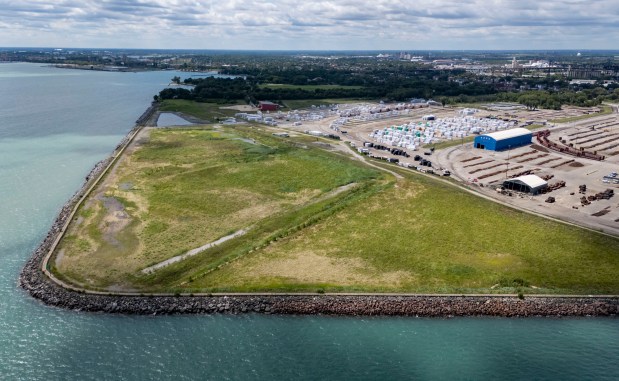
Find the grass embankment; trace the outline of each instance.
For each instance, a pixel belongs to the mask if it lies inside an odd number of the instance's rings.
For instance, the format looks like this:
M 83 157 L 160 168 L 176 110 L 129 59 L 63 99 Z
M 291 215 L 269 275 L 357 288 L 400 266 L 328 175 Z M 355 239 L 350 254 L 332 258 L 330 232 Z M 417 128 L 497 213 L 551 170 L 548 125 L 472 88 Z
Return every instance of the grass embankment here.
M 224 119 L 233 116 L 240 111 L 232 109 L 226 109 L 221 107 L 236 105 L 234 104 L 225 104 L 197 102 L 189 100 L 171 99 L 161 101 L 159 108 L 160 112 L 180 112 L 209 122 L 214 123 L 219 119 Z M 238 102 L 238 105 L 244 105 L 245 103 Z
M 109 175 L 101 189 L 91 196 L 59 248 L 60 257 L 55 270 L 67 280 L 93 288 L 119 287 L 129 289 L 145 284 L 156 288 L 163 282 L 158 275 L 143 277 L 140 270 L 244 228 L 252 227 L 249 234 L 237 240 L 256 245 L 273 234 L 281 236 L 296 213 L 303 222 L 319 211 L 314 211 L 307 215 L 304 211 L 306 206 L 320 205 L 320 198 L 327 192 L 350 183 L 362 184 L 378 176 L 376 171 L 316 148 L 300 148 L 288 142 L 252 128 L 248 127 L 218 131 L 187 129 L 152 130 L 148 141 Z M 206 267 L 228 257 L 228 253 L 216 249 L 198 256 L 198 267 Z M 356 188 L 342 194 L 356 193 Z M 280 222 L 275 227 L 271 220 Z

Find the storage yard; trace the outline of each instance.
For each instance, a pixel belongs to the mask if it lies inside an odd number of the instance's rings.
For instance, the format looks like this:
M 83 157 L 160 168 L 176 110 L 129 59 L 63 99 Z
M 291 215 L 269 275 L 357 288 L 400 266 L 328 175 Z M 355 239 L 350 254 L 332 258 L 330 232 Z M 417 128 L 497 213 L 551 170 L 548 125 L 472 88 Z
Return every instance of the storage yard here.
M 525 106 L 519 104 L 505 103 L 495 103 L 483 105 L 485 109 L 493 112 L 497 117 L 506 118 L 523 119 L 537 121 L 552 121 L 573 118 L 579 118 L 590 115 L 594 115 L 602 111 L 602 107 L 587 107 L 563 106 L 562 110 L 527 110 Z
M 603 178 L 613 179 L 619 165 L 619 157 L 611 157 L 603 161 L 572 157 L 560 152 L 555 152 L 536 144 L 501 152 L 476 149 L 469 145 L 448 149 L 443 152 L 437 152 L 435 161 L 437 166 L 443 166 L 449 169 L 453 175 L 486 195 L 519 207 L 609 232 L 619 235 L 619 201 L 618 197 L 598 198 L 595 195 L 611 190 L 611 194 L 619 191 L 619 185 Z M 535 195 L 515 190 L 500 190 L 506 180 L 534 174 L 548 183 L 547 188 Z M 600 215 L 601 210 L 607 211 Z
M 327 117 L 313 123 L 304 123 L 303 128 L 310 128 L 313 134 L 338 138 L 350 143 L 359 153 L 415 170 L 438 175 L 449 175 L 485 195 L 514 206 L 617 235 L 619 231 L 619 199 L 613 195 L 619 191 L 619 178 L 615 174 L 619 169 L 619 119 L 615 109 L 612 114 L 599 114 L 601 108 L 565 107 L 565 110 L 547 110 L 533 111 L 517 108 L 504 111 L 451 108 L 437 106 L 417 105 L 407 108 L 401 105 L 347 105 L 333 116 Z M 534 122 L 532 142 L 519 147 L 497 144 L 497 151 L 475 148 L 471 140 L 474 136 L 530 126 Z M 502 190 L 504 181 L 533 174 L 548 184 L 536 196 L 513 190 Z M 546 123 L 551 119 L 562 119 L 589 114 L 593 117 L 568 123 Z M 433 152 L 432 145 L 443 141 L 454 141 L 455 146 Z M 502 132 L 496 136 L 510 135 Z

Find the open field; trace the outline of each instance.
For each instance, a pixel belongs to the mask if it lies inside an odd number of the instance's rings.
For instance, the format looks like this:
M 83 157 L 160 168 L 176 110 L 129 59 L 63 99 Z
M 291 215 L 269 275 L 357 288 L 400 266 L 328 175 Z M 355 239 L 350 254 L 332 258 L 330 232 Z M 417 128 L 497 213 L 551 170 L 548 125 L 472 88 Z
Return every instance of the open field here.
M 520 287 L 528 293 L 618 293 L 619 289 L 616 273 L 619 268 L 619 240 L 542 219 L 493 203 L 434 180 L 404 172 L 404 179 L 309 228 L 299 232 L 185 285 L 189 290 L 205 289 L 217 291 L 317 291 L 434 292 L 452 293 L 481 292 L 511 292 Z
M 60 246 L 55 261 L 56 271 L 73 282 L 96 288 L 133 288 L 141 269 L 201 246 L 240 229 L 252 231 L 244 239 L 262 239 L 278 229 L 285 228 L 288 216 L 296 213 L 301 215 L 305 206 L 319 204 L 326 193 L 353 182 L 362 188 L 364 183 L 379 175 L 376 171 L 315 148 L 301 148 L 248 127 L 222 130 L 196 129 L 154 129 L 140 138 L 134 152 L 119 164 L 85 205 Z M 266 232 L 260 222 L 268 217 L 282 224 Z M 200 257 L 202 261 L 209 262 L 221 259 L 206 255 Z M 353 187 L 342 195 L 359 191 Z
M 453 140 L 447 140 L 437 143 L 432 143 L 424 145 L 423 148 L 429 149 L 428 148 L 442 149 L 455 146 L 457 145 L 468 144 L 472 143 L 474 140 L 475 136 L 473 135 L 474 136 L 469 136 L 461 138 L 451 139 Z

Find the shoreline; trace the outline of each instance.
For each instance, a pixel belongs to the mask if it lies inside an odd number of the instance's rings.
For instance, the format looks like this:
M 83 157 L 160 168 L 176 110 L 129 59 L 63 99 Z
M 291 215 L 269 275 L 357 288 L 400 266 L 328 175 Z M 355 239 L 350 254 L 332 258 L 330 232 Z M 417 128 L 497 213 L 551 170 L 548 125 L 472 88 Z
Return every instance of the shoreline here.
M 157 116 L 157 105 L 151 105 L 137 121 L 135 125 L 120 142 L 109 157 L 97 163 L 86 177 L 82 186 L 62 207 L 46 236 L 26 263 L 19 276 L 19 286 L 46 305 L 79 311 L 142 315 L 165 314 L 257 313 L 291 315 L 393 316 L 442 317 L 469 316 L 523 317 L 532 316 L 619 316 L 619 296 L 567 296 L 537 295 L 527 296 L 523 301 L 514 295 L 427 295 L 405 294 L 258 294 L 202 294 L 198 295 L 148 294 L 128 294 L 82 290 L 72 287 L 57 279 L 49 277 L 43 270 L 50 253 L 62 235 L 76 207 L 115 159 L 117 154 L 123 150 L 137 131 L 152 122 L 153 116 Z

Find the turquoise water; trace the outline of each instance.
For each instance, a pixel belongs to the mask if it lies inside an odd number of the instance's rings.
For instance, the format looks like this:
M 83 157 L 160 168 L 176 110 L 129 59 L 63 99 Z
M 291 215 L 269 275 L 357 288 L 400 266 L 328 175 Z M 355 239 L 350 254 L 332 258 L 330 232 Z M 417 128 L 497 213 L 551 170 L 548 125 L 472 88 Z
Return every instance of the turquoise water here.
M 254 380 L 390 379 L 535 380 L 549 379 L 574 380 L 619 378 L 619 319 L 600 318 L 578 319 L 503 319 L 481 318 L 451 319 L 363 318 L 243 315 L 144 317 L 78 313 L 43 306 L 16 286 L 19 271 L 46 232 L 59 209 L 79 186 L 92 166 L 110 152 L 148 105 L 154 94 L 167 84 L 175 72 L 132 73 L 109 73 L 46 68 L 39 65 L 10 63 L 0 66 L 0 380 L 88 380 L 93 379 L 160 380 Z

